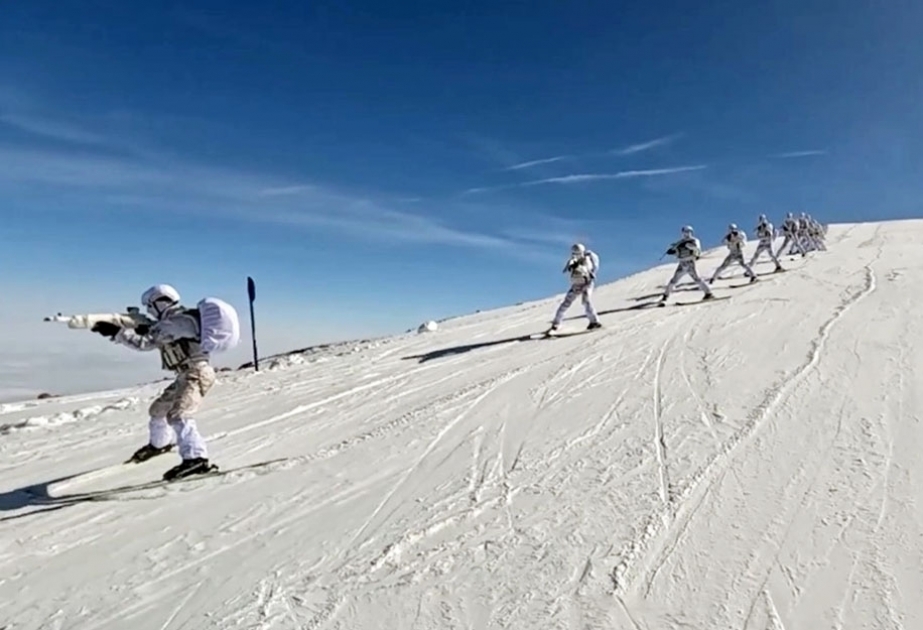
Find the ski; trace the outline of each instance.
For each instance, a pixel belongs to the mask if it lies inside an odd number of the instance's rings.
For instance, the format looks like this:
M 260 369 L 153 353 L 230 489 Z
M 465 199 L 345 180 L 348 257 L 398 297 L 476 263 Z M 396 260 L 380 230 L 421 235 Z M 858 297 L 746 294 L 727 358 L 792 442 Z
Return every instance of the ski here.
M 130 460 L 98 468 L 47 483 L 44 487 L 46 494 L 50 495 L 52 490 L 61 490 L 74 486 L 78 486 L 110 476 L 124 472 L 128 469 L 153 462 L 151 460 L 156 460 L 158 456 L 156 456 L 143 461 L 138 461 Z M 32 494 L 40 495 L 38 492 Z
M 675 302 L 669 305 L 676 307 L 683 306 L 690 306 L 711 303 L 725 300 L 730 299 L 730 296 L 720 296 L 709 299 L 703 299 L 695 301 L 683 302 Z M 657 306 L 666 306 L 666 303 L 662 303 Z
M 134 492 L 157 489 L 198 480 L 204 480 L 215 477 L 234 476 L 249 471 L 270 468 L 274 465 L 286 462 L 290 458 L 279 458 L 271 460 L 224 469 L 212 464 L 206 471 L 170 480 L 160 479 L 86 492 L 76 492 L 68 494 L 54 495 L 31 491 L 28 493 L 46 504 L 99 501 L 111 500 L 119 495 Z
M 563 332 L 548 331 L 540 334 L 539 339 L 546 339 L 563 338 L 575 336 L 592 333 L 604 329 L 601 327 L 597 328 Z

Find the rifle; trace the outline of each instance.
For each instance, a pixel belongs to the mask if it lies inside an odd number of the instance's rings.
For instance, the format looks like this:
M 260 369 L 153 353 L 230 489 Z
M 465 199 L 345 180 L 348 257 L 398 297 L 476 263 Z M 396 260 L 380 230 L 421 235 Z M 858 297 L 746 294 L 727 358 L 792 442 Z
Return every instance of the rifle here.
M 156 322 L 142 313 L 138 307 L 127 307 L 126 313 L 102 313 L 67 315 L 59 313 L 54 316 L 45 317 L 43 321 L 47 322 L 66 323 L 70 329 L 91 329 L 96 323 L 103 322 L 111 323 L 123 328 L 133 329 L 140 325 L 152 325 Z

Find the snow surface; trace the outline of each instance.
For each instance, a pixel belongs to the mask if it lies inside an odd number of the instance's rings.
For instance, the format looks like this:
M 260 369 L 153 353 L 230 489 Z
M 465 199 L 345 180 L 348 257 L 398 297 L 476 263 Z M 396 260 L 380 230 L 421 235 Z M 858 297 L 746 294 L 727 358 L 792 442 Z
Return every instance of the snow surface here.
M 669 264 L 599 288 L 596 299 L 606 329 L 552 340 L 522 340 L 544 329 L 560 297 L 445 321 L 435 335 L 405 335 L 277 360 L 264 371 L 223 374 L 198 417 L 217 463 L 227 469 L 268 460 L 274 463 L 221 476 L 121 492 L 111 488 L 155 480 L 178 460 L 173 453 L 132 468 L 114 466 L 146 441 L 146 406 L 164 383 L 127 390 L 0 406 L 0 627 L 7 630 L 304 628 L 381 629 L 589 628 L 743 630 L 923 628 L 922 389 L 923 221 L 831 226 L 827 251 L 784 263 L 791 269 L 743 288 L 741 274 L 716 286 L 729 300 L 677 308 L 636 308 L 670 277 Z M 581 332 L 586 324 L 577 305 L 563 328 Z M 724 256 L 719 250 L 702 259 L 701 270 L 711 272 Z M 698 292 L 681 291 L 676 299 L 699 300 Z

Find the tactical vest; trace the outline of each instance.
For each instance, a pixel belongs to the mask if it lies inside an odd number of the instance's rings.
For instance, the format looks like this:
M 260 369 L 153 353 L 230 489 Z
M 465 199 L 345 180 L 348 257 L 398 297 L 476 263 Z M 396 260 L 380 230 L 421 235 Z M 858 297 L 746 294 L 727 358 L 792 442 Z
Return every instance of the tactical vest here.
M 685 237 L 679 241 L 674 245 L 677 250 L 677 256 L 679 260 L 687 260 L 695 257 L 698 253 L 694 238 L 689 237 Z
M 161 360 L 163 369 L 172 371 L 176 371 L 183 368 L 190 358 L 199 353 L 199 343 L 193 339 L 183 338 L 160 347 Z M 199 319 L 199 314 L 197 309 L 186 309 L 184 308 L 171 316 L 175 316 L 183 314 L 193 316 L 202 328 Z

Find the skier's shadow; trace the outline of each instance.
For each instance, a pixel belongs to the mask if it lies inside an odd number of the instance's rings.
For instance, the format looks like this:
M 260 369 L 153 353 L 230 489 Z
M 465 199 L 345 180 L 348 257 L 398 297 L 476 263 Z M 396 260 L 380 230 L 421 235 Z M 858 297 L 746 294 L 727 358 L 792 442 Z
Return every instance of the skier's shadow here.
M 656 308 L 659 302 L 659 299 L 655 301 L 644 302 L 628 306 L 598 311 L 597 314 L 600 316 L 617 313 L 644 310 L 651 308 Z M 659 298 L 662 294 L 658 293 L 651 296 L 637 298 L 637 300 L 646 299 L 653 297 Z
M 50 495 L 49 488 L 55 484 L 78 477 L 85 473 L 79 473 L 30 485 L 0 493 L 0 512 L 12 512 L 31 507 L 41 508 L 18 514 L 0 517 L 0 522 L 17 519 L 37 514 L 59 510 L 63 508 L 90 500 L 88 496 L 77 495 L 70 497 L 55 498 Z
M 532 339 L 531 335 L 519 336 L 496 340 L 478 343 L 449 347 L 431 351 L 423 354 L 413 355 L 402 357 L 403 360 L 419 359 L 419 363 L 423 363 L 432 360 L 465 353 L 483 348 L 522 341 L 526 341 Z

